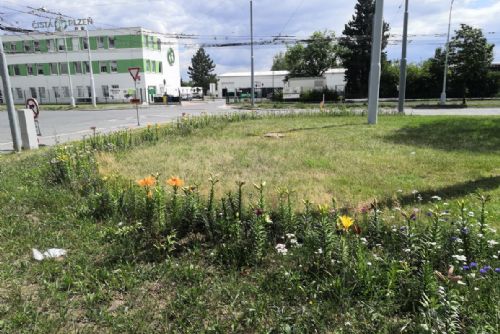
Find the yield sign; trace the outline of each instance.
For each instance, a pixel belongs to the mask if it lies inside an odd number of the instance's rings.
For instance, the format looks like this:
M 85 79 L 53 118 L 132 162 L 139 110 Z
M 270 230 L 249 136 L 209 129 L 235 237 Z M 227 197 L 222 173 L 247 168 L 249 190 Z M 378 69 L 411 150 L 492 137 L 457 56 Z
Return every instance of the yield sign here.
M 140 74 L 139 76 L 140 68 L 141 67 L 129 67 L 128 70 L 134 81 L 136 81 L 140 79 Z

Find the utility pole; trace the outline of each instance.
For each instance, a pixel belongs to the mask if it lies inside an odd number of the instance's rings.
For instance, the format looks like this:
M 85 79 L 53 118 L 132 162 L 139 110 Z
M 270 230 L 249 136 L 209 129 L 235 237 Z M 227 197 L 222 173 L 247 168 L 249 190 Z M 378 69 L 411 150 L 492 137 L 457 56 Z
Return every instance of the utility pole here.
M 408 28 L 408 22 L 409 16 L 408 12 L 409 0 L 406 0 L 405 3 L 404 24 L 403 29 L 402 53 L 400 67 L 400 74 L 399 93 L 399 97 L 398 110 L 400 113 L 404 113 L 405 98 L 406 92 L 406 86 L 407 64 L 407 50 Z
M 71 74 L 71 70 L 70 63 L 68 57 L 68 51 L 66 35 L 64 29 L 63 31 L 63 35 L 65 51 L 66 62 L 67 64 L 68 77 L 69 81 L 70 99 L 71 106 L 74 108 L 76 106 L 73 89 L 72 79 Z
M 88 29 L 85 29 L 86 33 L 87 46 L 88 54 L 89 70 L 90 76 L 91 90 L 91 94 L 92 104 L 94 108 L 97 108 L 96 104 L 95 87 L 95 83 L 94 79 L 92 63 L 91 52 L 91 48 L 89 34 Z
M 21 152 L 21 140 L 18 116 L 16 112 L 12 95 L 10 80 L 7 63 L 2 41 L 1 34 L 0 37 L 0 72 L 2 79 L 3 85 L 3 89 L 5 101 L 8 113 L 9 122 L 13 144 L 14 151 Z
M 250 21 L 251 41 L 251 104 L 252 108 L 254 108 L 255 100 L 255 95 L 254 97 L 255 92 L 254 75 L 254 59 L 253 38 L 253 2 L 254 1 L 250 0 Z
M 445 106 L 446 102 L 446 96 L 447 76 L 448 70 L 449 48 L 449 44 L 450 36 L 451 24 L 452 12 L 454 1 L 455 0 L 451 0 L 449 15 L 448 33 L 447 36 L 446 49 L 445 64 L 444 69 L 443 88 L 440 99 L 440 104 Z
M 382 39 L 383 29 L 383 10 L 384 0 L 376 0 L 375 13 L 373 23 L 372 49 L 371 54 L 371 63 L 369 83 L 368 115 L 368 124 L 376 124 L 378 111 L 379 99 L 380 82 L 381 62 Z

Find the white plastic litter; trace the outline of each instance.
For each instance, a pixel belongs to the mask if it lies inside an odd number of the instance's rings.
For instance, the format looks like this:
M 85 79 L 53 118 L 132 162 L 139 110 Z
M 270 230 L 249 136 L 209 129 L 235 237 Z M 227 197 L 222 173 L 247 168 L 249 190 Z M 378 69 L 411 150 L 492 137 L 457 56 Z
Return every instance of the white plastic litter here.
M 49 249 L 46 251 L 42 253 L 42 252 L 38 250 L 33 248 L 32 251 L 34 260 L 41 261 L 45 259 L 52 258 L 58 258 L 66 255 L 67 251 L 63 249 L 53 248 Z

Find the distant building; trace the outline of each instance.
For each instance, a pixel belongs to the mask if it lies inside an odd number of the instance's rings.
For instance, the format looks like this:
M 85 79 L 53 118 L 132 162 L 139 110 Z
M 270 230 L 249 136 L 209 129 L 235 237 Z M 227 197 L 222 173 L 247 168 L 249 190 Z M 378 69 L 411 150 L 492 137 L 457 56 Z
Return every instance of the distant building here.
M 329 69 L 322 77 L 312 78 L 288 78 L 289 71 L 267 71 L 254 73 L 255 91 L 258 97 L 266 97 L 274 91 L 272 90 L 283 92 L 295 92 L 298 94 L 307 90 L 328 88 L 334 90 L 343 92 L 345 87 L 345 69 Z M 234 93 L 251 93 L 251 72 L 234 72 L 232 73 L 226 73 L 218 75 L 218 97 L 234 96 Z
M 140 80 L 137 84 L 138 96 L 145 102 L 153 101 L 154 96 L 160 96 L 167 92 L 173 95 L 179 95 L 180 79 L 179 52 L 177 41 L 154 32 L 137 27 L 133 28 L 110 29 L 89 31 L 90 46 L 95 85 L 96 98 L 98 102 L 127 101 L 134 93 L 134 83 L 128 71 L 128 67 L 140 67 Z M 19 35 L 6 35 L 2 36 L 15 103 L 24 103 L 27 98 L 33 97 L 42 103 L 70 103 L 70 92 L 68 69 L 71 74 L 73 94 L 76 102 L 89 102 L 91 98 L 90 67 L 88 60 L 88 45 L 85 31 L 81 30 L 49 33 L 34 33 Z

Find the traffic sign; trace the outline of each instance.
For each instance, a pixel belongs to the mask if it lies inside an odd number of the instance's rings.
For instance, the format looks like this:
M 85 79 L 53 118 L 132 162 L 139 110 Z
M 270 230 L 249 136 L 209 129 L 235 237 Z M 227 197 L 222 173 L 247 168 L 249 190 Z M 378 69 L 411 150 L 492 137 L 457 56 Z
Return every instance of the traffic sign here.
M 140 74 L 139 76 L 140 71 L 140 67 L 129 67 L 128 70 L 134 81 L 140 80 Z

